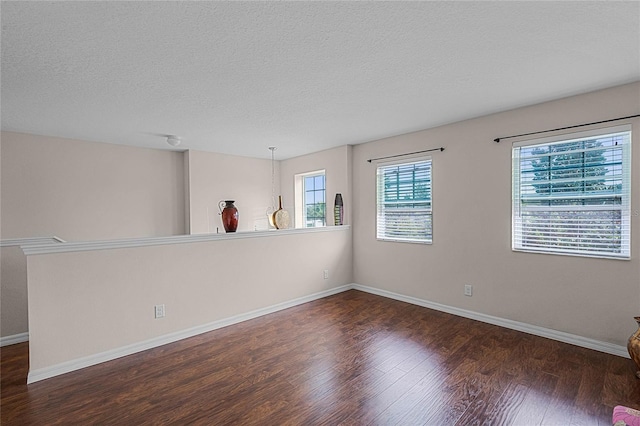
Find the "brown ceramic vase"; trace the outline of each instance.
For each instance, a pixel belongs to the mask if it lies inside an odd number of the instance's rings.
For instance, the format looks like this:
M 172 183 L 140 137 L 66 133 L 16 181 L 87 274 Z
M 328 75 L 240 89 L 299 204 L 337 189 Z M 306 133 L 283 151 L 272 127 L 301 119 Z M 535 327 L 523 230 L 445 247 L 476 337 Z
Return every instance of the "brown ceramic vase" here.
M 234 204 L 234 200 L 227 200 L 219 202 L 219 207 L 221 212 L 222 218 L 223 227 L 227 233 L 231 233 L 236 231 L 238 226 L 238 222 L 239 214 L 237 209 Z

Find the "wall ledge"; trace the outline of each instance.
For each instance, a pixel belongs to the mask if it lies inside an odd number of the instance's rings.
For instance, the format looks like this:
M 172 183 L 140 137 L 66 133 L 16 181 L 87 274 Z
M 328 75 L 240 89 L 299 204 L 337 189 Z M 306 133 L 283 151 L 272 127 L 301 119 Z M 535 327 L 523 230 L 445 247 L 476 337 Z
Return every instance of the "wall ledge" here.
M 0 247 L 20 246 L 35 245 L 42 245 L 60 243 L 65 243 L 65 241 L 60 238 L 55 236 L 49 237 L 36 237 L 24 238 L 4 239 L 0 240 Z
M 258 231 L 251 231 L 231 233 L 209 234 L 181 235 L 162 237 L 155 237 L 128 239 L 95 241 L 77 242 L 62 242 L 58 244 L 40 244 L 34 243 L 22 247 L 26 256 L 34 255 L 58 253 L 101 250 L 165 245 L 230 240 L 252 238 L 277 237 L 287 235 L 294 235 L 312 233 L 333 232 L 337 232 L 350 230 L 350 225 L 344 225 L 342 226 L 332 226 L 313 228 L 299 228 L 278 230 Z

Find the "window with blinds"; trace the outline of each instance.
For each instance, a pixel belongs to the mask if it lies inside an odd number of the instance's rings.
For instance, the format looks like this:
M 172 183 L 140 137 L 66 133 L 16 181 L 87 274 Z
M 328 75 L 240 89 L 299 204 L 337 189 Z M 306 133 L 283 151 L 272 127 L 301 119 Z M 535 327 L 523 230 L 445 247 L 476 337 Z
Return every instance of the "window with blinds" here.
M 377 239 L 384 240 L 423 243 L 432 243 L 432 167 L 430 158 L 419 158 L 409 162 L 380 164 L 377 168 Z
M 630 259 L 630 157 L 631 136 L 630 125 L 616 128 L 555 138 L 514 144 L 512 154 L 513 161 L 512 246 L 513 250 L 598 257 Z

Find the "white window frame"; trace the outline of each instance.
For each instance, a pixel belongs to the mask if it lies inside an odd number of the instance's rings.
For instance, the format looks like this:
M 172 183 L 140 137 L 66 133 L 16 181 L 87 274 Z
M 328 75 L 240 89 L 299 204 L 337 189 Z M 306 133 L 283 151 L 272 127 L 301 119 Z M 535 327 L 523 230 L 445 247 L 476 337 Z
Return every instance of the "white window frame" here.
M 632 138 L 630 125 L 618 126 L 513 143 L 512 149 L 512 251 L 575 256 L 619 259 L 626 260 L 630 259 L 631 243 L 631 152 Z M 549 146 L 573 143 L 596 139 L 604 139 L 616 135 L 622 135 L 622 141 L 613 147 L 603 147 L 609 156 L 620 155 L 619 175 L 598 175 L 598 180 L 611 179 L 621 182 L 619 192 L 609 189 L 593 194 L 571 192 L 568 196 L 559 191 L 557 195 L 533 195 L 529 187 L 533 184 L 522 183 L 525 178 L 521 169 L 527 158 L 521 158 L 521 153 L 524 148 Z M 614 212 L 619 211 L 620 219 L 607 222 L 603 220 L 602 225 L 615 227 L 614 232 L 619 233 L 620 245 L 619 250 L 600 245 L 599 251 L 596 237 L 607 237 L 606 233 L 585 232 L 594 229 L 594 220 L 580 219 L 580 213 L 587 214 Z M 543 181 L 558 184 L 580 182 L 584 183 L 595 178 L 584 177 L 584 169 L 582 178 L 560 179 Z M 559 201 L 560 196 L 562 200 L 574 200 L 571 204 L 551 205 L 552 200 Z M 553 214 L 565 212 L 565 216 L 560 223 L 554 219 Z M 596 148 L 583 148 L 572 153 L 582 152 L 601 151 Z M 532 203 L 536 198 L 540 201 L 548 201 L 549 205 L 543 206 Z M 614 204 L 605 204 L 605 199 L 616 200 Z M 603 199 L 602 204 L 595 204 L 594 199 Z M 575 213 L 574 217 L 567 218 L 567 212 Z M 526 217 L 531 217 L 529 226 L 526 222 Z M 591 205 L 583 204 L 591 199 Z M 603 226 L 598 224 L 600 232 Z M 529 158 L 536 159 L 533 154 Z M 548 156 L 543 154 L 537 158 Z M 583 205 L 575 205 L 580 201 Z
M 324 182 L 325 186 L 324 190 L 325 208 L 324 226 L 327 226 L 327 183 L 326 170 L 324 169 L 312 171 L 294 175 L 295 205 L 295 228 L 307 228 L 306 223 L 305 189 L 305 178 L 319 176 L 324 176 Z
M 433 244 L 433 238 L 433 166 L 431 156 L 420 156 L 406 159 L 378 163 L 376 169 L 376 237 L 378 241 L 386 241 L 425 244 Z M 389 168 L 414 165 L 423 163 L 428 163 L 428 184 L 429 200 L 424 208 L 411 207 L 404 211 L 416 213 L 424 219 L 428 220 L 427 234 L 422 238 L 408 236 L 404 237 L 396 235 L 389 235 L 393 232 L 386 233 L 387 222 L 385 212 L 390 210 L 384 208 L 384 171 Z M 415 184 L 415 175 L 413 178 Z M 419 203 L 410 203 L 413 204 L 421 204 Z

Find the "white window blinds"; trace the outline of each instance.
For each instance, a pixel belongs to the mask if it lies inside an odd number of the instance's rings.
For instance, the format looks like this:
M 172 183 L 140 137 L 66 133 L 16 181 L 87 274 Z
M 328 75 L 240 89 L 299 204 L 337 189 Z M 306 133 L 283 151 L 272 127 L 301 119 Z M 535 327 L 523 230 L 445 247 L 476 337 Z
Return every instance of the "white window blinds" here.
M 432 197 L 431 158 L 423 158 L 407 162 L 378 165 L 377 170 L 377 239 L 386 240 L 425 243 L 432 243 Z
M 631 136 L 630 127 L 623 127 L 629 130 L 609 129 L 566 137 L 561 140 L 515 144 L 513 148 L 513 174 L 512 245 L 514 250 L 602 257 L 630 258 L 630 150 Z

